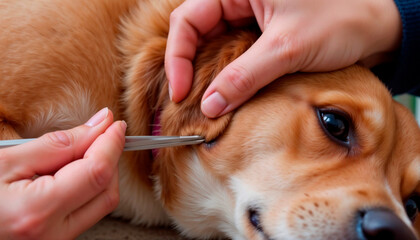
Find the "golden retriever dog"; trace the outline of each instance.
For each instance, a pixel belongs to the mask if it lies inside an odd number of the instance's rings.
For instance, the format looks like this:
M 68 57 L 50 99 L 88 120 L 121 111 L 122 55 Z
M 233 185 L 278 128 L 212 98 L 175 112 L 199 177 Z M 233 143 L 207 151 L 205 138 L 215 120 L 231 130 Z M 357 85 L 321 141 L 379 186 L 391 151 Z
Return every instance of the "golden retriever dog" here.
M 356 66 L 329 73 L 297 73 L 280 78 L 264 89 L 238 110 L 216 119 L 208 119 L 200 112 L 200 101 L 205 89 L 221 69 L 251 46 L 259 35 L 257 28 L 234 29 L 201 43 L 194 61 L 194 84 L 188 98 L 177 104 L 170 102 L 164 68 L 164 57 L 170 13 L 182 1 L 172 0 L 2 0 L 0 6 L 0 139 L 37 137 L 49 131 L 69 128 L 83 123 L 99 109 L 109 106 L 117 119 L 124 119 L 128 124 L 128 135 L 151 135 L 153 124 L 159 124 L 161 135 L 200 135 L 206 137 L 206 144 L 160 149 L 156 155 L 143 151 L 125 153 L 120 161 L 120 204 L 113 214 L 142 225 L 174 225 L 185 236 L 203 239 L 223 237 L 234 239 L 347 239 L 351 240 L 392 239 L 417 239 L 420 220 L 416 218 L 420 201 L 420 130 L 412 114 L 392 99 L 390 93 L 368 69 Z

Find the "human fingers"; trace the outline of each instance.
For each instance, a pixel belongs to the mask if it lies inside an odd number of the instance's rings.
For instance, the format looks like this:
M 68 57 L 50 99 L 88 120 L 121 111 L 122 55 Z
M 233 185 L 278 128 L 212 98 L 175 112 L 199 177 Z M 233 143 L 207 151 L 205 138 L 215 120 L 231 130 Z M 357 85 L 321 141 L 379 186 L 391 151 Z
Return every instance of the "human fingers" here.
M 9 166 L 3 172 L 2 176 L 9 182 L 22 179 L 31 178 L 35 175 L 40 175 L 49 174 L 56 171 L 66 164 L 74 160 L 82 157 L 85 152 L 95 139 L 112 123 L 113 119 L 112 113 L 108 108 L 104 108 L 96 114 L 85 124 L 70 130 L 53 132 L 44 135 L 38 139 L 25 144 L 9 148 L 2 149 L 0 153 L 2 161 L 8 162 L 8 164 L 2 164 L 2 166 Z
M 116 165 L 124 144 L 125 123 L 116 122 L 97 138 L 88 151 L 92 151 L 91 156 L 85 155 L 84 159 L 72 162 L 62 168 L 53 176 L 41 176 L 32 181 L 28 180 L 14 182 L 9 185 L 1 184 L 0 189 L 9 200 L 10 206 L 6 209 L 0 209 L 5 215 L 6 222 L 0 218 L 0 223 L 5 223 L 4 231 L 9 232 L 16 237 L 23 236 L 35 239 L 55 239 L 60 234 L 68 233 L 67 237 L 81 232 L 75 233 L 68 226 L 68 217 L 74 210 L 90 203 L 99 195 L 104 196 L 95 203 L 106 202 L 97 206 L 104 209 L 98 209 L 95 216 L 92 211 L 88 211 L 94 215 L 85 217 L 91 220 L 97 220 L 99 215 L 103 215 L 118 203 L 118 189 Z M 74 222 L 74 229 L 78 223 Z M 83 223 L 79 228 L 83 227 Z
M 73 212 L 65 219 L 68 233 L 68 236 L 72 239 L 76 238 L 79 234 L 85 231 L 96 223 L 101 219 L 108 214 L 117 207 L 119 201 L 118 178 L 118 171 L 116 171 L 112 178 L 111 183 L 106 189 L 89 202 Z
M 124 135 L 125 135 L 126 125 L 124 121 L 118 121 L 113 124 L 102 134 L 95 140 L 86 152 L 83 158 L 67 165 L 60 169 L 54 176 L 55 180 L 53 190 L 56 199 L 62 207 L 62 211 L 70 213 L 84 205 L 106 189 L 109 185 L 112 178 L 117 173 L 117 164 L 123 149 L 125 140 Z
M 248 0 L 239 1 L 227 0 L 216 0 L 212 1 L 204 0 L 187 0 L 171 13 L 170 26 L 165 57 L 165 69 L 167 77 L 169 81 L 169 89 L 171 100 L 177 102 L 181 101 L 188 93 L 191 87 L 193 70 L 192 61 L 194 58 L 199 37 L 208 33 L 217 26 L 222 19 L 231 20 L 233 21 L 253 16 L 253 12 Z
M 277 78 L 289 72 L 293 72 L 300 59 L 306 57 L 299 55 L 303 47 L 298 41 L 292 41 L 286 36 L 280 36 L 281 32 L 290 33 L 290 31 L 278 31 L 275 35 L 271 30 L 267 29 L 261 36 L 246 52 L 236 59 L 222 70 L 210 85 L 204 94 L 201 106 L 202 111 L 207 117 L 214 118 L 222 115 L 233 110 L 243 103 L 256 93 L 257 91 Z

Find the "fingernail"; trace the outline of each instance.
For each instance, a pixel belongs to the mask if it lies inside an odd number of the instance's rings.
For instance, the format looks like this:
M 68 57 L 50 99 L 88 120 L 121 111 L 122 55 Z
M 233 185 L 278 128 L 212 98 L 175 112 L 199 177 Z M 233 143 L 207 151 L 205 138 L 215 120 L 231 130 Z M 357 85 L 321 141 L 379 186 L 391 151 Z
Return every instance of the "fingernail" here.
M 227 106 L 228 105 L 225 99 L 220 93 L 216 92 L 214 92 L 203 101 L 201 105 L 201 109 L 204 114 L 209 117 L 217 117 Z
M 173 101 L 173 97 L 172 99 L 173 96 L 173 92 L 172 89 L 171 84 L 172 83 L 168 82 L 169 96 L 171 101 Z
M 105 120 L 108 115 L 109 111 L 110 110 L 106 107 L 104 108 L 98 112 L 85 123 L 86 126 L 92 127 L 96 126 L 100 123 Z

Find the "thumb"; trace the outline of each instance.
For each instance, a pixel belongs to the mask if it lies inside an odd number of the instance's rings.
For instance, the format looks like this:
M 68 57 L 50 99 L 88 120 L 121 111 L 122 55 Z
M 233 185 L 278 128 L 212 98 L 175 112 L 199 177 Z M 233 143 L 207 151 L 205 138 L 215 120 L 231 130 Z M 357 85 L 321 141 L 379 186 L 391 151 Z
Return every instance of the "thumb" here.
M 293 49 L 286 45 L 280 44 L 278 38 L 270 38 L 267 30 L 261 36 L 247 51 L 223 69 L 210 85 L 203 96 L 201 107 L 202 112 L 208 117 L 213 118 L 218 117 L 233 110 L 250 98 L 260 89 L 279 77 L 291 71 L 291 56 L 295 56 Z

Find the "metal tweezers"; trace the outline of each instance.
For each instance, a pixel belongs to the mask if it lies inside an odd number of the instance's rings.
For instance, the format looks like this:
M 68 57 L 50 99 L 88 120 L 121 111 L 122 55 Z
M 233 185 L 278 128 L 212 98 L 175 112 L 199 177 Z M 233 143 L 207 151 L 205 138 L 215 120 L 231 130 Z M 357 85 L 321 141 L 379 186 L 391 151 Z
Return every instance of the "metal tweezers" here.
M 124 151 L 128 151 L 145 150 L 176 146 L 193 145 L 202 143 L 205 141 L 203 137 L 199 136 L 125 136 L 125 142 Z M 25 143 L 33 140 L 36 138 L 29 138 L 25 139 L 5 140 L 0 140 L 0 149 L 17 145 Z

